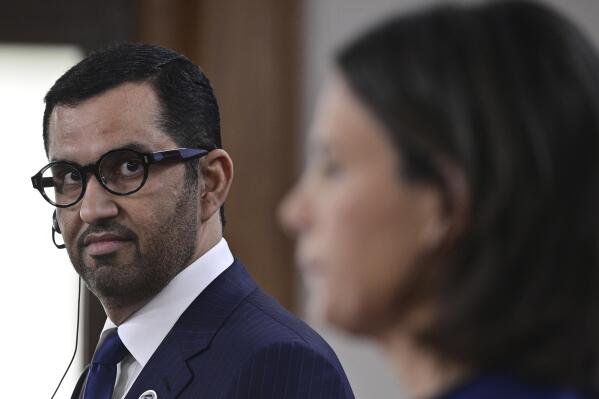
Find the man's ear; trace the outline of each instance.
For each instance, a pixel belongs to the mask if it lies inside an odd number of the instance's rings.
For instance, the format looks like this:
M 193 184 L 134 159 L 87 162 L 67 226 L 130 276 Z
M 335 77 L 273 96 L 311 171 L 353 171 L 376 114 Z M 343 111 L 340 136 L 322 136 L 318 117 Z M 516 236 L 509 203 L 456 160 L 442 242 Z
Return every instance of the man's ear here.
M 221 208 L 227 197 L 233 180 L 234 172 L 233 162 L 227 152 L 222 149 L 216 149 L 211 151 L 200 160 L 201 169 L 200 202 L 202 222 L 205 222 Z

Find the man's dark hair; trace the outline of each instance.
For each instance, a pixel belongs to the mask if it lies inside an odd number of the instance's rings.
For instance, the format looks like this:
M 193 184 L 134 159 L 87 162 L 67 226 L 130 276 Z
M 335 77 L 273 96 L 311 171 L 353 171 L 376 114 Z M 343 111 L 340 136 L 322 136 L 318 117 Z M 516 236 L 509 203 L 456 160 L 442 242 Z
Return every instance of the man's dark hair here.
M 203 72 L 187 58 L 171 50 L 153 45 L 133 43 L 119 43 L 92 53 L 70 69 L 56 81 L 45 97 L 46 104 L 43 121 L 43 136 L 46 153 L 48 152 L 50 139 L 48 132 L 49 119 L 54 107 L 58 105 L 75 106 L 84 101 L 127 82 L 149 83 L 156 92 L 161 108 L 158 118 L 160 126 L 173 140 L 179 147 L 199 147 L 209 149 L 221 148 L 220 121 L 218 104 L 209 81 Z M 195 184 L 198 177 L 198 159 L 187 162 L 187 175 L 189 182 Z M 221 208 L 221 219 L 224 225 L 224 214 Z
M 598 259 L 599 193 L 599 60 L 593 47 L 574 25 L 554 11 L 529 1 L 511 1 L 472 6 L 444 5 L 395 18 L 371 30 L 341 50 L 336 64 L 355 94 L 386 127 L 399 153 L 403 175 L 415 183 L 435 184 L 447 195 L 440 161 L 448 161 L 462 171 L 468 183 L 470 196 L 465 229 L 439 269 L 415 272 L 437 276 L 426 280 L 426 294 L 436 302 L 435 321 L 419 334 L 421 342 L 447 358 L 457 360 L 480 371 L 501 370 L 553 384 L 569 384 L 599 393 L 599 263 Z

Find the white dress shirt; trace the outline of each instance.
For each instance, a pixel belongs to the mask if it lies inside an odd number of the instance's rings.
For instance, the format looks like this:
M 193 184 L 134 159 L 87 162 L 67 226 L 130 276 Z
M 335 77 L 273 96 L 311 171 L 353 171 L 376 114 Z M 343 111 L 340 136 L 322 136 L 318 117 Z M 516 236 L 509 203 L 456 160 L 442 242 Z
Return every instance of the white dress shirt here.
M 124 360 L 117 365 L 117 374 L 113 399 L 119 399 L 124 398 L 130 388 L 160 344 L 182 314 L 200 293 L 215 279 L 233 263 L 234 259 L 226 241 L 223 237 L 215 246 L 173 278 L 152 300 L 132 315 L 118 327 L 118 333 L 123 343 L 130 353 Z M 117 327 L 108 317 L 99 339 L 99 345 L 103 340 L 110 330 Z

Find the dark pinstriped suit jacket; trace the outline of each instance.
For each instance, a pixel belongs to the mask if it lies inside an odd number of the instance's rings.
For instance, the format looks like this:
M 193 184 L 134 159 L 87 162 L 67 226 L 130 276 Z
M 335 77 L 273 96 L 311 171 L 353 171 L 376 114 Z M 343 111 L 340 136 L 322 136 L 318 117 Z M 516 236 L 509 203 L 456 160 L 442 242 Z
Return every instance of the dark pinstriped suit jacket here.
M 239 262 L 235 262 L 208 286 L 194 301 L 182 315 L 148 362 L 127 394 L 126 399 L 138 399 L 143 392 L 152 389 L 157 393 L 158 399 L 173 398 L 215 399 L 224 398 L 318 398 L 329 399 L 354 397 L 344 372 L 334 352 L 320 336 L 304 323 L 292 315 L 261 290 Z M 87 373 L 87 369 L 81 376 L 73 393 L 72 399 L 80 397 Z

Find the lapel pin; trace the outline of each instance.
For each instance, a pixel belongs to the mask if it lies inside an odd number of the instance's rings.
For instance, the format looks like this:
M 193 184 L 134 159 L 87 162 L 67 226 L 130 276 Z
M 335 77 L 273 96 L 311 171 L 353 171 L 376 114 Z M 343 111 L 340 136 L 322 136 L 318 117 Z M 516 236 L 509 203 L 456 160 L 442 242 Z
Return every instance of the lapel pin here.
M 158 398 L 157 393 L 153 390 L 147 390 L 138 398 L 141 399 L 156 399 Z

